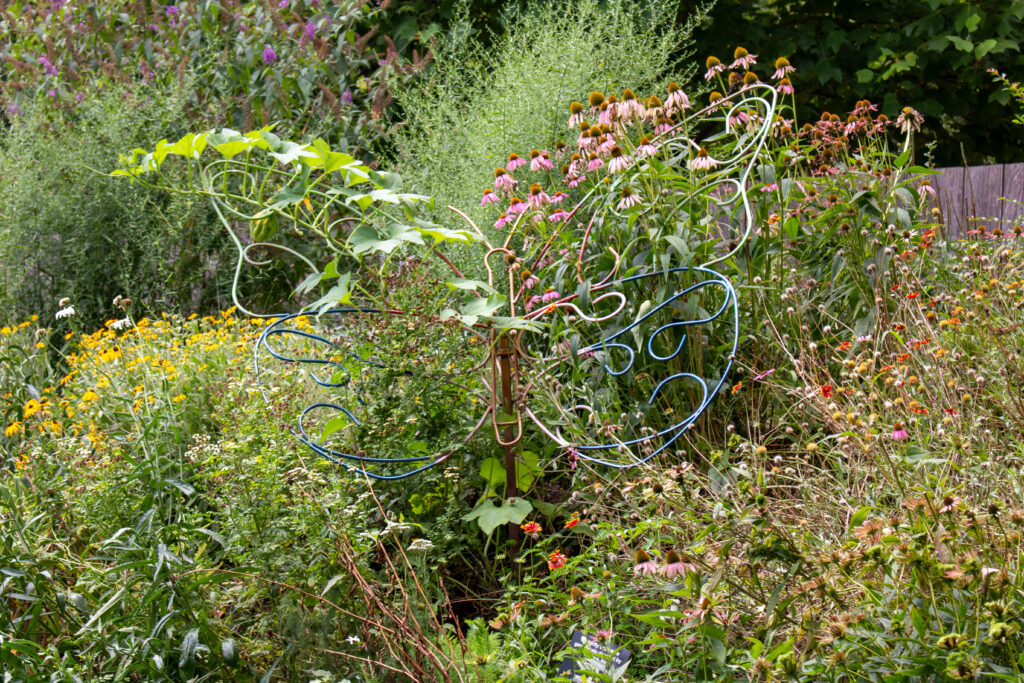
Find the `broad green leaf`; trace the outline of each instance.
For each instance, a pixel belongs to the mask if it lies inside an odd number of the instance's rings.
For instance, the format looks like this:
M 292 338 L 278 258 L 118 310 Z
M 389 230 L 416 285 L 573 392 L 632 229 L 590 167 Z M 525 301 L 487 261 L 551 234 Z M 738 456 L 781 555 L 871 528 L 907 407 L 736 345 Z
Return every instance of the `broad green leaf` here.
M 488 482 L 490 488 L 496 490 L 498 486 L 504 486 L 507 479 L 507 471 L 502 462 L 498 458 L 490 457 L 482 461 L 480 467 L 480 475 L 484 480 Z
M 447 284 L 450 288 L 462 290 L 475 291 L 478 289 L 482 289 L 487 292 L 492 294 L 496 292 L 488 283 L 477 280 L 456 278 L 447 282 Z
M 389 254 L 404 242 L 410 242 L 421 245 L 425 244 L 419 233 L 408 226 L 397 223 L 393 223 L 386 228 L 383 235 L 379 234 L 372 226 L 365 224 L 358 227 L 350 234 L 349 241 L 355 254 L 359 254 L 369 251 L 377 251 Z
M 495 505 L 496 499 L 487 498 L 469 513 L 462 518 L 465 521 L 476 521 L 485 534 L 489 535 L 499 526 L 505 524 L 519 524 L 523 522 L 533 509 L 532 505 L 523 498 L 510 498 Z
M 487 316 L 492 315 L 503 306 L 507 298 L 503 295 L 496 293 L 485 298 L 481 297 L 471 299 L 462 306 L 461 313 L 468 316 Z
M 431 237 L 435 240 L 435 244 L 442 242 L 458 242 L 471 243 L 475 241 L 475 237 L 471 232 L 464 230 L 452 230 L 438 226 L 434 227 L 424 227 L 410 226 L 424 236 Z
M 298 160 L 302 160 L 306 158 L 317 158 L 316 154 L 306 149 L 305 146 L 291 141 L 284 141 L 280 143 L 279 151 L 273 151 L 269 154 L 284 165 L 292 165 Z
M 346 415 L 340 415 L 329 420 L 324 427 L 319 438 L 319 442 L 323 443 L 329 436 L 353 423 L 351 419 Z

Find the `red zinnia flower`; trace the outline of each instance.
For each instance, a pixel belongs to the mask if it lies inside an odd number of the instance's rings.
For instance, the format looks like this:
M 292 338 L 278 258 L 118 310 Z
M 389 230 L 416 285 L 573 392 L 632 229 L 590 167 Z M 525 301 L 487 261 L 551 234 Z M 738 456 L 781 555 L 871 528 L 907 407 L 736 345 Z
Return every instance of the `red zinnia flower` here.
M 559 549 L 549 554 L 548 563 L 549 571 L 553 571 L 562 567 L 566 564 L 567 560 L 566 556 L 563 555 Z
M 569 520 L 564 523 L 564 528 L 571 528 L 579 524 L 580 520 L 578 516 L 575 516 Z

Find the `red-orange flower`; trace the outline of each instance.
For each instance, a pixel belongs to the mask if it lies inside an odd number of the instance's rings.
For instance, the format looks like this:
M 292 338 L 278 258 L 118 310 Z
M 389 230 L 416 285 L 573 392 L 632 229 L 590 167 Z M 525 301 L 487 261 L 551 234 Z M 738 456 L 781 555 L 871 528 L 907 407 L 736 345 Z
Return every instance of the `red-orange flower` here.
M 530 521 L 532 522 L 523 523 L 520 527 L 524 533 L 531 534 L 536 534 L 542 532 L 542 527 L 538 523 Z
M 565 522 L 564 527 L 568 529 L 573 527 L 579 524 L 580 520 L 578 516 L 575 516 L 569 520 Z
M 549 554 L 548 563 L 549 571 L 553 571 L 564 566 L 568 559 L 562 554 L 560 550 L 557 550 Z
M 833 387 L 829 384 L 825 384 L 820 387 L 820 391 L 823 398 L 831 398 L 833 394 Z

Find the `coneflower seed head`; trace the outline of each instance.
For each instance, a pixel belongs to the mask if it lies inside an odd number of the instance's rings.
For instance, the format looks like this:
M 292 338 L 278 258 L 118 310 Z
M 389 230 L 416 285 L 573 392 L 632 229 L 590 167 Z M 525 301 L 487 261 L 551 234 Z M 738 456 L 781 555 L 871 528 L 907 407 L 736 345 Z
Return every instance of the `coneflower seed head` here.
M 605 99 L 604 95 L 601 92 L 595 91 L 590 93 L 588 100 L 591 107 L 597 107 L 604 103 Z
M 634 558 L 635 562 L 638 565 L 650 561 L 650 557 L 648 553 L 642 549 L 636 551 Z
M 781 69 L 790 66 L 790 63 L 788 59 L 784 57 L 779 57 L 775 62 L 775 69 Z
M 572 115 L 578 114 L 583 112 L 584 107 L 581 102 L 573 101 L 570 105 L 569 109 Z
M 706 69 L 710 69 L 717 66 L 721 64 L 720 60 L 714 56 L 709 56 L 706 61 Z
M 740 46 L 735 49 L 733 58 L 737 60 L 747 56 L 749 53 L 745 48 Z

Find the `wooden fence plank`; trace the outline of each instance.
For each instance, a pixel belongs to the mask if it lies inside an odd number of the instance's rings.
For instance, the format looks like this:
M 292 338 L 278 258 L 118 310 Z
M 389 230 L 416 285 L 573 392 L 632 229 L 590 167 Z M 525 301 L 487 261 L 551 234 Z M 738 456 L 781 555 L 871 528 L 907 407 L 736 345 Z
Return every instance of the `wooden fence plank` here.
M 940 173 L 931 177 L 931 181 L 936 191 L 938 207 L 942 214 L 942 219 L 946 227 L 946 237 L 955 239 L 963 234 L 961 227 L 966 222 L 966 205 L 964 201 L 964 169 L 957 167 L 934 169 Z
M 1003 190 L 1002 197 L 1015 200 L 1017 204 L 1007 201 L 1002 202 L 1002 219 L 1004 223 L 1003 230 L 1011 229 L 1015 223 L 1024 223 L 1024 163 L 1007 164 L 1004 169 Z
M 969 229 L 993 229 L 1001 224 L 1001 212 L 1003 203 L 997 199 L 1004 194 L 1003 175 L 1004 169 L 1002 165 L 989 165 L 987 166 L 970 167 L 965 175 L 964 191 L 968 214 Z

